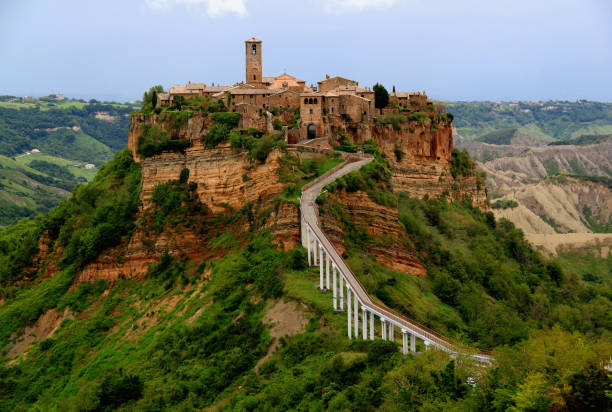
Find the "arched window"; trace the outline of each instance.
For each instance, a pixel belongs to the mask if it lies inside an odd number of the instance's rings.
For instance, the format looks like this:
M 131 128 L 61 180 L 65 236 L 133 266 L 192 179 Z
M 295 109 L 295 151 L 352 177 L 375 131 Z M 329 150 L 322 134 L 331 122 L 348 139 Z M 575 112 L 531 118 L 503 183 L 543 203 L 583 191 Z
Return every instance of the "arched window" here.
M 256 75 L 253 75 L 253 80 L 256 80 Z
M 311 97 L 309 100 L 309 104 L 313 104 L 313 100 Z
M 252 46 L 252 55 L 256 55 L 257 53 L 257 46 L 258 45 L 254 44 Z
M 314 100 L 314 104 L 317 104 L 318 103 L 318 99 L 316 97 Z
M 308 104 L 308 98 L 305 98 L 304 100 L 304 104 Z

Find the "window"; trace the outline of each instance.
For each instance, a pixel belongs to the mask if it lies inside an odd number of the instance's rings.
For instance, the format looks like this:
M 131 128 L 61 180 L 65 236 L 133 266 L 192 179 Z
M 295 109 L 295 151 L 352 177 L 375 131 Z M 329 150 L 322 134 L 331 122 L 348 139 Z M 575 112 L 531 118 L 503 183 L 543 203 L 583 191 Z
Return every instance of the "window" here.
M 253 80 L 256 80 L 256 75 L 253 75 Z
M 305 98 L 304 100 L 304 104 L 308 104 L 308 98 Z
M 313 109 L 310 109 L 310 114 L 313 114 Z
M 317 104 L 318 103 L 318 99 L 316 97 L 314 100 L 314 104 Z
M 254 44 L 252 46 L 252 55 L 256 55 L 257 53 L 257 46 L 258 45 Z

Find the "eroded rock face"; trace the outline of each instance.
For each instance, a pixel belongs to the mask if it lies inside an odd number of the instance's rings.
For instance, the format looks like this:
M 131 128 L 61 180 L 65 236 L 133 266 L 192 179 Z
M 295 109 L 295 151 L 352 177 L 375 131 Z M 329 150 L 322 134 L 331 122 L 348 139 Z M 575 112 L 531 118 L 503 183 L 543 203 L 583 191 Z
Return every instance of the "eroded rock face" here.
M 606 186 L 600 183 L 585 181 L 569 176 L 562 179 L 543 180 L 535 184 L 527 184 L 522 186 L 520 190 L 509 191 L 501 200 L 515 200 L 519 206 L 514 208 L 502 209 L 494 209 L 496 216 L 510 219 L 521 229 L 526 233 L 542 234 L 565 233 L 588 233 L 593 232 L 591 225 L 604 227 L 612 222 L 612 190 Z
M 471 199 L 474 206 L 487 210 L 486 194 L 484 185 L 479 185 L 475 176 L 453 179 L 451 172 L 451 160 L 453 145 L 453 133 L 452 124 L 447 121 L 435 121 L 427 120 L 401 123 L 395 127 L 389 124 L 383 125 L 369 125 L 361 124 L 355 131 L 347 130 L 351 135 L 355 143 L 361 144 L 370 139 L 374 140 L 385 155 L 387 160 L 392 167 L 391 185 L 394 192 L 405 192 L 415 197 L 422 198 L 426 196 L 437 197 L 444 194 L 456 200 L 463 200 L 466 196 Z
M 264 201 L 280 193 L 283 189 L 283 184 L 278 181 L 279 159 L 283 153 L 278 149 L 271 153 L 265 163 L 255 165 L 249 161 L 248 152 L 232 150 L 227 143 L 213 149 L 207 149 L 197 140 L 192 148 L 187 149 L 185 154 L 177 153 L 167 153 L 142 160 L 142 176 L 143 182 L 141 197 L 145 209 L 149 207 L 149 202 L 155 186 L 170 180 L 178 180 L 183 169 L 189 169 L 189 182 L 197 183 L 197 193 L 202 203 L 207 205 L 214 214 L 227 210 L 228 205 L 237 210 L 249 202 Z
M 285 188 L 279 181 L 278 174 L 282 152 L 278 150 L 272 152 L 264 164 L 249 161 L 248 152 L 232 150 L 227 144 L 208 150 L 197 141 L 184 153 L 167 153 L 142 160 L 142 187 L 141 191 L 142 215 L 152 206 L 151 199 L 155 186 L 173 180 L 178 180 L 183 169 L 190 169 L 188 182 L 197 184 L 196 193 L 201 203 L 206 205 L 211 214 L 224 213 L 238 210 L 250 202 L 258 205 L 265 210 L 267 204 Z M 144 277 L 150 264 L 158 262 L 166 249 L 171 256 L 185 257 L 195 261 L 205 261 L 216 257 L 219 252 L 211 249 L 209 242 L 213 237 L 229 229 L 225 227 L 217 227 L 207 222 L 205 231 L 183 226 L 176 228 L 166 226 L 161 233 L 147 233 L 146 228 L 140 227 L 135 231 L 129 243 L 104 252 L 77 276 L 77 281 L 90 281 L 101 279 L 112 281 L 121 278 Z M 291 248 L 299 241 L 299 219 L 297 205 L 281 203 L 268 211 L 264 227 L 269 228 L 275 242 L 282 248 Z
M 343 190 L 328 194 L 328 200 L 329 204 L 337 203 L 342 205 L 342 209 L 349 214 L 350 220 L 359 228 L 365 230 L 368 235 L 377 239 L 373 244 L 368 246 L 368 251 L 375 259 L 379 263 L 391 269 L 419 276 L 425 276 L 427 273 L 425 268 L 416 256 L 405 245 L 406 233 L 399 223 L 398 213 L 397 209 L 380 205 L 373 202 L 365 192 L 360 191 L 348 193 Z M 344 253 L 346 249 L 344 241 L 344 230 L 342 224 L 331 213 L 325 212 L 321 216 L 322 228 L 339 253 Z
M 208 117 L 196 112 L 193 116 L 185 121 L 177 121 L 174 116 L 166 114 L 156 114 L 148 115 L 138 114 L 132 116 L 130 126 L 128 137 L 128 147 L 132 152 L 133 156 L 136 161 L 140 162 L 142 158 L 137 152 L 138 139 L 143 133 L 145 125 L 158 127 L 168 132 L 173 139 L 183 139 L 198 143 L 200 139 L 207 134 L 210 124 L 210 120 Z

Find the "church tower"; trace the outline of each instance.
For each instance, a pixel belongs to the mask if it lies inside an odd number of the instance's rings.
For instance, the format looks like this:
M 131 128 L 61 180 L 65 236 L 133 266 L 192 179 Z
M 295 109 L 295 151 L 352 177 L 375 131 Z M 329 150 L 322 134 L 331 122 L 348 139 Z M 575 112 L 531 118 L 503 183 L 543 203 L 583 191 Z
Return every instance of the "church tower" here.
M 254 38 L 245 41 L 246 49 L 246 83 L 262 83 L 262 41 L 258 40 Z

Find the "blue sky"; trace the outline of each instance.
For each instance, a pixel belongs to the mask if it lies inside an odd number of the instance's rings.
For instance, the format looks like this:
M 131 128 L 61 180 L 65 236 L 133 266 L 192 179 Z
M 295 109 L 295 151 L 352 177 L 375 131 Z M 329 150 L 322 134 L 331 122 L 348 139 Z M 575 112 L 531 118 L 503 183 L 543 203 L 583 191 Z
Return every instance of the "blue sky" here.
M 144 90 L 155 84 L 169 85 L 196 82 L 231 84 L 244 79 L 244 40 L 253 36 L 263 40 L 264 75 L 277 75 L 286 71 L 313 84 L 328 74 L 348 77 L 370 86 L 376 82 L 402 90 L 426 90 L 429 96 L 441 100 L 503 100 L 586 99 L 612 102 L 612 0 L 596 0 L 283 0 L 0 0 L 0 94 L 40 96 L 61 91 L 70 97 L 124 100 L 138 99 Z

